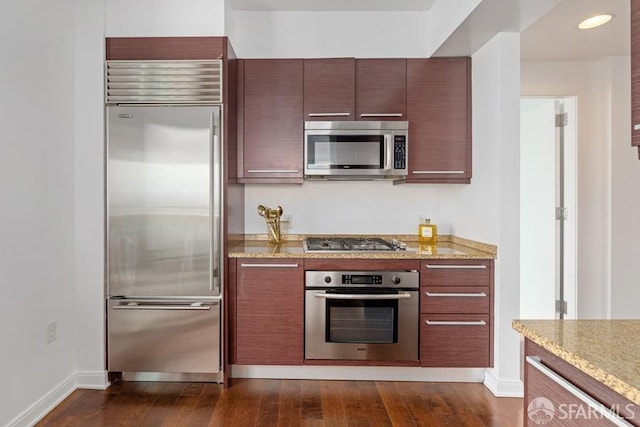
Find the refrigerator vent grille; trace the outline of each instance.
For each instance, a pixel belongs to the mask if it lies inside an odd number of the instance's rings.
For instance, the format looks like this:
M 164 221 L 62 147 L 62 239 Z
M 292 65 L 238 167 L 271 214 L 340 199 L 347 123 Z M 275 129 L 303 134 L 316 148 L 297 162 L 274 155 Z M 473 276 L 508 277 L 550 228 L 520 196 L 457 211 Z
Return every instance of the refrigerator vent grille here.
M 110 105 L 118 104 L 222 104 L 222 60 L 194 61 L 107 61 L 105 73 L 106 79 L 106 103 Z

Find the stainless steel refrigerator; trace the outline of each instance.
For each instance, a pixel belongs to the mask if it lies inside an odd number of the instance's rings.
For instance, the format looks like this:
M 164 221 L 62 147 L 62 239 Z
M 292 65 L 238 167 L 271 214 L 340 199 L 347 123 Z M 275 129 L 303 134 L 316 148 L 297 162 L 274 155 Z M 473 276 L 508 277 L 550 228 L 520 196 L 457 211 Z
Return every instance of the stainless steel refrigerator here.
M 190 378 L 184 374 L 203 375 L 212 380 L 221 380 L 221 367 L 222 209 L 222 172 L 220 126 L 221 106 L 181 106 L 107 106 L 107 286 L 108 370 L 140 377 L 156 375 L 159 379 L 168 378 L 156 373 L 175 374 L 180 378 Z

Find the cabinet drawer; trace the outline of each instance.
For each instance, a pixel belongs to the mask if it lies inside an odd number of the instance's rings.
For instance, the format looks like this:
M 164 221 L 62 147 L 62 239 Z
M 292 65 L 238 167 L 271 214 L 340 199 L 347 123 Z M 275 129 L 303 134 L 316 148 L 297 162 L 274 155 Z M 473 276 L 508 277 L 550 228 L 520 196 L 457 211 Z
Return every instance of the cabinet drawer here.
M 490 310 L 490 287 L 459 287 L 449 286 L 443 287 L 423 286 L 421 288 L 420 303 L 421 313 L 429 314 L 434 313 L 473 313 L 488 314 Z
M 450 315 L 438 314 L 436 315 L 421 315 L 420 336 L 420 364 L 424 367 L 490 367 L 490 321 L 488 315 Z
M 421 286 L 490 286 L 492 278 L 492 260 L 463 260 L 449 261 L 429 260 L 422 263 L 421 268 Z

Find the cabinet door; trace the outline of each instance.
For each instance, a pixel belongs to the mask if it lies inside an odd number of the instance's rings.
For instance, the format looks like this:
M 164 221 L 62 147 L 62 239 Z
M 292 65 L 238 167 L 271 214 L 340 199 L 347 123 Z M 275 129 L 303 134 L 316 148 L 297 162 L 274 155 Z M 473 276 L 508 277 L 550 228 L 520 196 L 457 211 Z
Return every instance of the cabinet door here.
M 238 138 L 242 145 L 241 157 L 239 167 L 243 182 L 303 182 L 303 61 L 295 59 L 270 59 L 240 60 L 239 69 L 239 108 L 240 112 L 238 132 Z
M 408 147 L 409 171 L 407 182 L 433 182 L 470 183 L 471 174 L 471 105 L 470 58 L 453 58 L 407 59 L 407 116 L 409 123 Z
M 235 360 L 237 364 L 278 365 L 299 365 L 303 364 L 304 318 L 303 312 L 304 302 L 304 291 L 302 259 L 237 259 L 237 280 L 235 308 L 236 338 Z
M 356 59 L 356 119 L 373 121 L 384 120 L 406 120 L 406 59 Z
M 354 120 L 355 106 L 355 58 L 338 58 L 334 59 L 304 59 L 304 120 L 308 121 L 319 120 L 333 121 L 340 120 Z
M 636 1 L 630 1 L 631 13 L 631 78 L 632 118 L 632 145 L 640 146 L 640 3 Z
M 490 367 L 490 332 L 491 326 L 488 315 L 444 314 L 422 314 L 420 328 L 420 364 L 424 367 Z

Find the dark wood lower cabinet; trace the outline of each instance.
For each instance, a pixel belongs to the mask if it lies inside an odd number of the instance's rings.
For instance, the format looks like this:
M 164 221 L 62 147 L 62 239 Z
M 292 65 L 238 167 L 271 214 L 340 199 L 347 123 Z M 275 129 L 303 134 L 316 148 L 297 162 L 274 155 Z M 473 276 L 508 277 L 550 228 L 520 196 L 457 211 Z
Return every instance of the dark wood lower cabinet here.
M 490 324 L 488 315 L 424 314 L 420 316 L 421 321 L 420 330 L 420 364 L 424 367 L 486 367 L 490 365 Z
M 237 281 L 233 319 L 235 323 L 235 363 L 257 365 L 302 365 L 304 356 L 303 351 L 304 319 L 303 315 L 304 299 L 303 274 L 302 260 L 294 259 L 252 259 L 237 259 Z
M 554 427 L 558 426 L 579 427 L 640 426 L 640 408 L 627 399 L 531 341 L 525 340 L 524 378 L 525 388 L 524 411 L 524 426 L 535 427 L 541 425 Z M 610 413 L 613 419 L 607 419 L 601 411 Z

